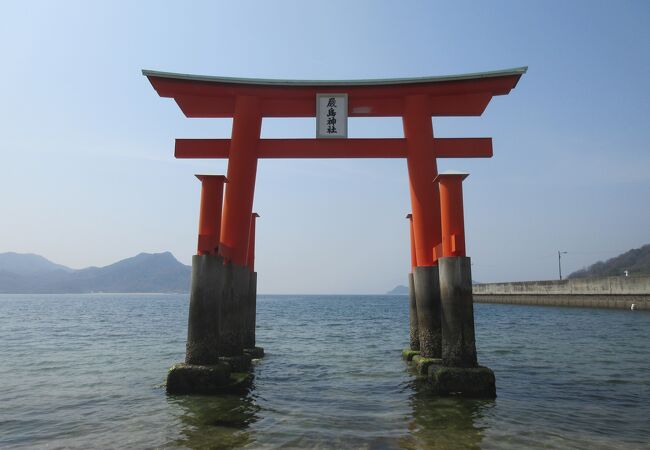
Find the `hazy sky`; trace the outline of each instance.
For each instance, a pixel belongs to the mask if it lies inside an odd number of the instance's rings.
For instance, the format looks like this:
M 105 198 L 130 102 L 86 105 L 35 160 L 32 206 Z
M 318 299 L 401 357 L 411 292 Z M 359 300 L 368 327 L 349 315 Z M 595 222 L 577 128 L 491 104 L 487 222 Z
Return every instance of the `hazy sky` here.
M 650 1 L 469 2 L 287 1 L 242 2 L 48 1 L 3 1 L 0 10 L 0 251 L 33 252 L 70 267 L 101 266 L 141 252 L 171 251 L 182 262 L 189 263 L 196 246 L 200 184 L 193 173 L 226 173 L 225 160 L 174 160 L 174 138 L 229 137 L 231 121 L 222 119 L 186 119 L 172 100 L 159 98 L 140 69 L 226 76 L 307 79 L 384 78 L 441 75 L 529 66 L 529 70 L 509 96 L 495 97 L 481 118 L 434 118 L 434 131 L 438 137 L 493 137 L 493 159 L 440 159 L 438 168 L 470 171 L 464 187 L 468 255 L 473 259 L 473 278 L 484 282 L 557 278 L 557 250 L 567 251 L 562 263 L 565 273 L 650 242 L 650 87 Z M 380 293 L 405 282 L 409 266 L 408 224 L 404 217 L 410 211 L 405 160 L 261 160 L 254 208 L 261 216 L 257 225 L 257 267 L 261 293 Z M 350 119 L 350 137 L 402 137 L 401 119 Z M 264 137 L 314 137 L 315 119 L 264 119 Z

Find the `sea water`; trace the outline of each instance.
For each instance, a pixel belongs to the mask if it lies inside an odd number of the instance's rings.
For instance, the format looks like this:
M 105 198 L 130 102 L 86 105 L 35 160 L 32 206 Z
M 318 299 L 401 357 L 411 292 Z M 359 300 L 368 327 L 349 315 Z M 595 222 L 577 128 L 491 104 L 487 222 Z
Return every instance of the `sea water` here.
M 254 366 L 254 385 L 246 395 L 173 397 L 166 395 L 163 385 L 168 367 L 184 359 L 188 306 L 188 295 L 153 295 L 97 294 L 89 295 L 0 295 L 0 448 L 357 448 L 380 449 L 490 448 L 499 449 L 546 448 L 589 449 L 650 448 L 650 312 L 634 311 L 477 304 L 475 308 L 478 360 L 496 373 L 497 400 L 472 400 L 434 397 L 406 366 L 399 353 L 408 343 L 408 298 L 401 296 L 259 296 L 257 339 L 268 355 Z

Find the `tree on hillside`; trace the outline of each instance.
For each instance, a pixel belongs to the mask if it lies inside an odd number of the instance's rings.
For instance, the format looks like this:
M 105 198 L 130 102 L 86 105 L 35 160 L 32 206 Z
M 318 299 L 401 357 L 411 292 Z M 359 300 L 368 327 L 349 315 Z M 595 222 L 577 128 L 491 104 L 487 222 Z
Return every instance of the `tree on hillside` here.
M 567 278 L 603 277 L 604 276 L 622 276 L 627 269 L 629 275 L 650 275 L 650 243 L 637 249 L 633 249 L 605 261 L 600 261 L 586 268 L 577 271 L 570 274 Z

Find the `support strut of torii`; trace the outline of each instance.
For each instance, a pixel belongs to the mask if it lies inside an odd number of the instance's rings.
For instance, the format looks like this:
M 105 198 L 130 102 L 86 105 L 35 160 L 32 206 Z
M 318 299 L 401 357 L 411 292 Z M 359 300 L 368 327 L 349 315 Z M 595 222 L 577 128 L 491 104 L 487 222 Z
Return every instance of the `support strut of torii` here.
M 498 71 L 438 77 L 378 80 L 332 81 L 305 81 L 230 78 L 177 74 L 144 70 L 144 74 L 161 97 L 173 98 L 186 117 L 217 118 L 233 118 L 231 139 L 176 139 L 175 156 L 179 158 L 228 158 L 228 166 L 223 211 L 219 211 L 220 228 L 220 236 L 202 237 L 204 242 L 218 242 L 217 248 L 199 250 L 199 255 L 220 257 L 236 271 L 242 268 L 248 270 L 249 246 L 254 239 L 251 221 L 258 158 L 406 158 L 408 170 L 412 217 L 414 291 L 416 295 L 419 327 L 419 345 L 422 356 L 439 358 L 441 354 L 440 315 L 440 288 L 438 280 L 438 261 L 443 255 L 439 182 L 432 182 L 438 175 L 436 158 L 471 158 L 492 156 L 492 142 L 490 138 L 434 138 L 431 118 L 438 116 L 480 116 L 494 96 L 506 95 L 514 88 L 527 69 L 523 68 Z M 315 117 L 317 113 L 317 96 L 339 94 L 347 96 L 347 117 L 402 117 L 405 138 L 358 139 L 260 139 L 261 126 L 263 117 Z M 244 297 L 250 283 L 241 277 L 241 286 L 228 287 L 232 295 Z M 228 347 L 233 354 L 242 353 L 236 343 Z

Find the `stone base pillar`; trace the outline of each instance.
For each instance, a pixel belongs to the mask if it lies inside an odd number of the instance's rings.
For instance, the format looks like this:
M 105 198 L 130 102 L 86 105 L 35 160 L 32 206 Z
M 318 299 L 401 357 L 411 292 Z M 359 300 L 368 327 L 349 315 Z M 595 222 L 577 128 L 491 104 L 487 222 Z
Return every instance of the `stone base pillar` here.
M 207 365 L 216 364 L 220 355 L 219 350 L 219 330 L 218 325 L 219 307 L 225 280 L 225 272 L 222 257 L 214 255 L 194 255 L 192 259 L 192 268 L 188 325 L 188 331 L 186 349 L 186 364 Z
M 221 257 L 214 255 L 194 255 L 193 260 L 192 278 L 190 293 L 190 306 L 186 360 L 186 364 L 214 364 L 221 356 L 238 356 L 243 354 L 245 309 L 249 294 L 250 271 L 245 267 L 229 264 L 224 265 Z
M 219 340 L 218 345 L 218 351 L 220 356 L 238 356 L 243 354 L 246 315 L 245 315 L 249 297 L 249 288 L 251 272 L 247 267 L 229 263 L 224 266 L 225 275 L 224 278 L 224 286 L 219 304 L 218 329 Z
M 471 272 L 471 261 L 469 257 L 454 256 L 440 258 L 438 262 L 440 282 L 441 308 L 442 362 L 443 366 L 454 367 L 477 367 L 473 306 Z
M 441 364 L 430 366 L 428 375 L 434 391 L 441 395 L 456 395 L 475 398 L 496 398 L 495 376 L 492 370 L 478 365 L 476 353 L 470 258 L 462 256 L 438 258 L 441 304 L 441 331 L 442 341 Z
M 231 388 L 240 387 L 251 364 L 251 356 L 244 354 L 245 327 L 250 296 L 251 273 L 248 267 L 231 264 L 224 264 L 222 257 L 215 255 L 194 255 L 192 261 L 192 271 L 187 343 L 185 364 L 177 364 L 170 369 L 167 378 L 167 392 L 175 394 L 210 393 L 226 392 Z
M 245 313 L 244 346 L 244 354 L 249 356 L 254 359 L 261 359 L 264 355 L 264 349 L 260 347 L 256 347 L 256 308 L 257 286 L 257 273 L 251 271 L 249 285 L 249 292 L 245 309 Z
M 441 315 L 438 266 L 418 266 L 413 269 L 414 288 L 417 307 L 418 330 L 420 350 L 420 356 L 427 358 L 441 358 Z
M 176 364 L 169 370 L 166 385 L 166 390 L 168 394 L 175 395 L 181 395 L 202 394 L 207 395 L 224 394 L 245 392 L 250 387 L 253 377 L 247 368 L 245 371 L 236 371 L 235 367 L 226 362 L 219 362 L 221 363 L 210 365 L 200 365 Z
M 256 272 L 251 272 L 249 282 L 249 290 L 244 311 L 244 341 L 243 343 L 244 349 L 250 349 L 255 347 L 256 337 L 255 338 L 256 315 L 256 296 L 257 274 Z
M 417 307 L 413 273 L 410 273 L 408 277 L 409 313 L 409 344 L 410 350 L 416 351 L 420 351 L 420 346 L 418 330 L 418 324 Z
M 493 371 L 489 368 L 480 366 L 472 368 L 446 367 L 433 365 L 428 368 L 428 374 L 431 384 L 433 393 L 443 396 L 447 396 L 451 395 L 468 398 L 480 398 L 491 399 L 496 398 L 496 394 L 495 377 Z

